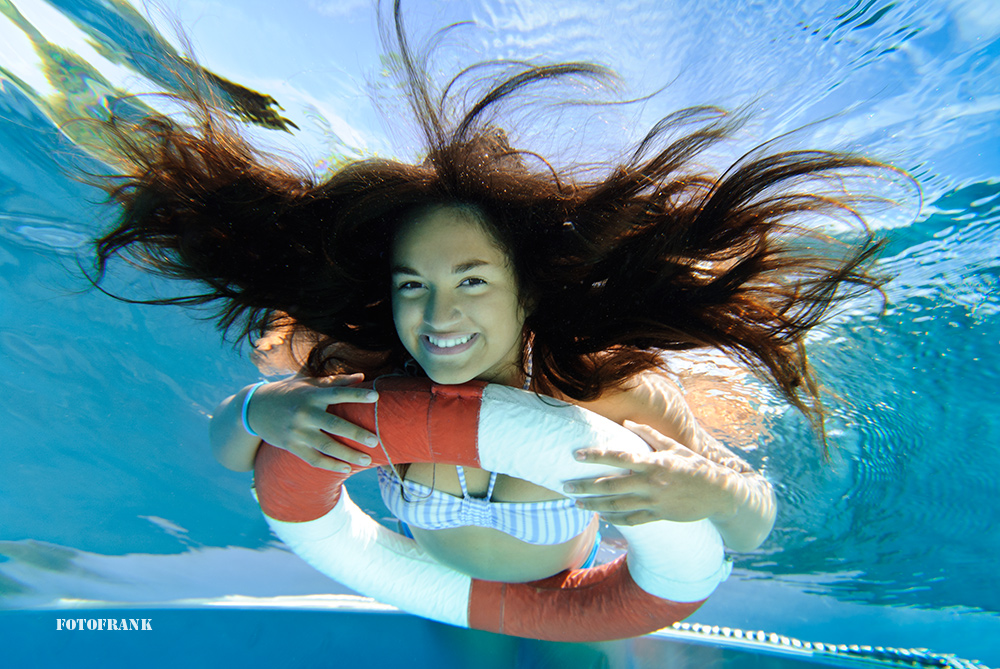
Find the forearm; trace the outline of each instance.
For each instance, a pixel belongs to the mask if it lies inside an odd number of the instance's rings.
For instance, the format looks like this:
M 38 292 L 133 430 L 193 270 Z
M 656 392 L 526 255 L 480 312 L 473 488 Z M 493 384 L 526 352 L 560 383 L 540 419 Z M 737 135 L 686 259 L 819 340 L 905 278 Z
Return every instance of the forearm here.
M 776 503 L 771 483 L 745 461 L 727 448 L 701 428 L 696 439 L 696 450 L 719 468 L 724 479 L 724 486 L 731 496 L 733 508 L 711 518 L 728 548 L 740 552 L 753 550 L 760 546 L 767 537 L 773 527 L 776 511 Z
M 246 395 L 253 386 L 247 386 L 234 395 L 227 398 L 220 403 L 213 414 L 209 425 L 210 441 L 214 456 L 220 464 L 234 471 L 249 471 L 253 469 L 255 456 L 261 442 L 259 438 L 251 435 L 244 429 L 242 419 L 242 406 Z
M 775 514 L 775 501 L 771 484 L 747 463 L 713 437 L 698 423 L 677 387 L 666 379 L 655 375 L 643 375 L 630 390 L 582 405 L 632 429 L 649 444 L 653 452 L 649 456 L 612 453 L 587 453 L 585 461 L 616 466 L 631 472 L 627 475 L 572 482 L 566 491 L 596 495 L 584 501 L 585 507 L 599 512 L 610 522 L 629 525 L 663 519 L 684 522 L 708 518 L 717 527 L 727 547 L 736 551 L 749 551 L 758 547 L 772 530 Z
M 772 486 L 765 478 L 756 472 L 738 473 L 731 470 L 727 475 L 727 486 L 733 494 L 733 511 L 713 516 L 711 520 L 720 533 L 726 546 L 733 551 L 742 552 L 754 550 L 764 542 L 773 527 L 776 511 L 776 504 Z

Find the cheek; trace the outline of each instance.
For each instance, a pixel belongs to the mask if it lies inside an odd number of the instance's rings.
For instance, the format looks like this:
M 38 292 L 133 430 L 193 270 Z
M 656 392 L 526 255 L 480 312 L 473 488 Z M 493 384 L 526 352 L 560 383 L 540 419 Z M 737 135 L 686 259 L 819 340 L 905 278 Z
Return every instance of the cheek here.
M 511 346 L 515 346 L 521 343 L 525 318 L 525 314 L 516 299 L 507 299 L 504 305 L 496 310 L 495 314 L 504 314 L 502 321 L 498 324 L 505 333 L 505 337 Z
M 393 299 L 392 306 L 393 319 L 397 334 L 402 342 L 409 348 L 406 334 L 410 324 L 409 321 L 412 317 L 412 309 L 404 302 Z

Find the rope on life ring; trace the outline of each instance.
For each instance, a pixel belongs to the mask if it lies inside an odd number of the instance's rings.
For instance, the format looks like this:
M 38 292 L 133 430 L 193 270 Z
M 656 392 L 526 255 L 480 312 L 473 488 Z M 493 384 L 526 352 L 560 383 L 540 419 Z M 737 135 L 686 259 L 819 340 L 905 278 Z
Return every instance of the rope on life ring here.
M 660 521 L 618 529 L 630 545 L 627 555 L 600 567 L 565 571 L 537 582 L 514 584 L 480 581 L 436 562 L 413 541 L 379 525 L 351 501 L 342 483 L 362 466 L 345 475 L 313 467 L 288 452 L 263 443 L 257 454 L 254 482 L 260 505 L 273 531 L 300 557 L 329 577 L 358 592 L 411 613 L 450 624 L 523 637 L 562 641 L 608 640 L 636 636 L 660 629 L 692 614 L 729 573 L 720 535 L 708 520 L 684 523 Z M 571 453 L 586 446 L 645 453 L 649 447 L 636 435 L 616 423 L 581 408 L 513 388 L 476 382 L 459 386 L 436 385 L 425 379 L 388 377 L 378 380 L 378 404 L 333 404 L 327 410 L 373 432 L 377 429 L 386 452 L 371 451 L 373 464 L 433 462 L 474 467 L 499 472 L 559 491 L 563 481 L 618 472 L 617 468 L 578 463 Z M 340 442 L 361 448 L 347 439 Z

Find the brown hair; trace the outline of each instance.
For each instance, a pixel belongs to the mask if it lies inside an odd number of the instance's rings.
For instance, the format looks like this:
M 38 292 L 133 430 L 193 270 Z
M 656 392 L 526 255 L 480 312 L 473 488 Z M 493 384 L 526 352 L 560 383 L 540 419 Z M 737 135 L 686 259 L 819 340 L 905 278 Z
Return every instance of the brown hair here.
M 195 103 L 197 125 L 186 128 L 163 116 L 135 125 L 117 118 L 107 122 L 131 170 L 110 180 L 107 190 L 123 209 L 116 227 L 96 242 L 95 282 L 100 283 L 110 258 L 121 254 L 152 272 L 200 283 L 205 289 L 195 294 L 146 302 L 216 306 L 219 328 L 245 338 L 282 323 L 315 342 L 303 368 L 313 376 L 354 370 L 372 374 L 403 366 L 407 356 L 393 328 L 389 291 L 389 263 L 395 232 L 421 208 L 451 202 L 474 207 L 512 262 L 525 299 L 533 305 L 526 319 L 534 389 L 585 401 L 622 386 L 636 374 L 662 365 L 661 351 L 712 347 L 725 351 L 766 377 L 822 430 L 822 409 L 803 346 L 804 336 L 844 300 L 879 285 L 868 270 L 879 246 L 856 217 L 862 240 L 849 245 L 796 226 L 802 216 L 854 217 L 855 200 L 837 188 L 841 177 L 882 168 L 859 156 L 820 151 L 753 153 L 716 177 L 693 167 L 706 148 L 731 135 L 737 124 L 710 107 L 682 110 L 659 123 L 633 150 L 630 158 L 597 178 L 575 179 L 513 149 L 495 119 L 497 103 L 514 104 L 522 90 L 567 78 L 607 79 L 609 72 L 593 64 L 575 63 L 508 69 L 454 121 L 442 111 L 462 98 L 449 93 L 459 77 L 438 93 L 407 43 L 397 7 L 395 36 L 406 93 L 426 141 L 426 158 L 420 165 L 375 158 L 350 163 L 324 181 L 300 174 L 259 154 L 207 99 Z

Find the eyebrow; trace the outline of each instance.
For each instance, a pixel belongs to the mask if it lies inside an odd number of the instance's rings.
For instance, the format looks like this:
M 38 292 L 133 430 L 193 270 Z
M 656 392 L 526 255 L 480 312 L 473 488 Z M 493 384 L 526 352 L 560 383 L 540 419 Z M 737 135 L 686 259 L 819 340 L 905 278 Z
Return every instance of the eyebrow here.
M 488 261 L 477 259 L 471 259 L 456 265 L 452 268 L 452 274 L 460 274 L 479 267 L 492 265 Z M 391 274 L 406 274 L 418 276 L 420 274 L 415 269 L 402 265 L 394 265 L 391 269 Z

